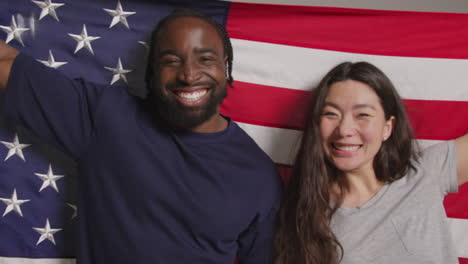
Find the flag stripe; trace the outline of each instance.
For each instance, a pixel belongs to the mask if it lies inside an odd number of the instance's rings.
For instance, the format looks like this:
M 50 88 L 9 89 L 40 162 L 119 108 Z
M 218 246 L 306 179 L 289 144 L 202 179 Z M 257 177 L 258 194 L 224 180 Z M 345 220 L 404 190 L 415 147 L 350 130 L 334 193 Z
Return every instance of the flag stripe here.
M 371 1 L 367 0 L 355 0 L 351 1 L 333 0 L 317 0 L 313 1 L 309 0 L 235 0 L 228 0 L 231 2 L 258 3 L 281 5 L 317 6 L 338 7 L 373 9 L 384 10 L 402 10 L 413 11 L 436 12 L 468 13 L 468 7 L 463 0 L 448 0 L 442 1 L 434 0 L 430 1 L 426 0 L 398 1 L 374 0 Z
M 468 60 L 456 59 L 446 59 L 399 57 L 359 54 L 304 48 L 251 41 L 232 39 L 233 48 L 236 52 L 234 63 L 233 76 L 238 81 L 299 90 L 309 90 L 316 85 L 320 80 L 331 68 L 344 61 L 368 61 L 379 67 L 392 81 L 403 98 L 423 100 L 435 100 L 468 101 Z
M 41 259 L 19 258 L 10 258 L 0 257 L 0 264 L 74 264 L 77 262 L 73 259 Z M 468 264 L 468 259 L 462 258 L 458 259 L 460 260 L 459 264 Z M 459 230 L 453 230 L 453 228 L 452 227 L 452 232 L 456 232 Z M 467 229 L 461 228 L 465 231 Z M 460 251 L 460 249 L 457 250 Z
M 16 258 L 0 257 L 0 264 L 74 264 L 76 263 L 75 259 L 62 259 L 56 258 L 58 259 L 54 259 L 46 258 L 48 259 L 24 258 Z
M 447 216 L 451 217 L 467 219 L 468 221 L 468 216 L 467 203 L 464 201 L 468 201 L 468 183 L 459 187 L 459 193 L 454 193 L 448 194 L 445 198 L 444 203 L 447 215 Z M 464 248 L 468 254 L 468 246 Z M 465 236 L 467 237 L 468 232 L 464 232 Z M 459 240 L 454 240 L 457 241 Z
M 273 87 L 240 82 L 234 82 L 235 87 L 229 91 L 229 95 L 223 103 L 221 111 L 235 120 L 253 124 L 292 129 L 302 129 L 307 111 L 308 100 L 310 92 Z M 415 132 L 415 136 L 419 139 L 446 140 L 455 138 L 468 132 L 468 122 L 465 121 L 468 114 L 468 102 L 448 101 L 405 100 L 406 107 Z
M 466 209 L 463 208 L 467 205 L 459 201 L 465 201 L 468 197 L 467 198 L 468 188 L 468 184 L 464 184 L 466 185 L 461 186 L 458 193 L 451 193 L 446 196 L 444 201 L 444 205 L 446 210 L 447 217 L 452 218 L 462 219 L 468 221 L 468 213 Z M 293 166 L 287 165 L 278 164 L 277 167 L 280 174 L 284 182 L 288 182 L 291 177 L 293 172 L 291 167 Z M 424 144 L 433 144 L 436 142 L 418 142 Z M 454 241 L 459 241 L 458 237 L 454 236 Z M 466 246 L 465 249 L 468 249 Z
M 448 58 L 468 58 L 468 30 L 468 14 L 397 11 L 390 11 L 326 7 L 274 5 L 239 3 L 232 3 L 227 25 L 230 35 L 234 38 L 305 47 L 359 53 L 400 56 Z
M 292 165 L 299 146 L 299 140 L 303 132 L 296 130 L 270 127 L 245 123 L 237 121 L 237 122 L 242 129 L 253 138 L 263 151 L 277 164 L 283 180 L 287 182 L 292 173 L 291 168 Z M 466 210 L 466 204 L 460 201 L 468 201 L 468 184 L 466 184 L 462 186 L 461 185 L 458 193 L 450 194 L 446 196 L 444 203 L 448 217 L 468 219 L 468 210 Z M 436 140 L 416 140 L 421 149 L 422 149 L 443 141 Z
M 300 138 L 302 134 L 302 131 L 289 129 L 270 127 L 240 122 L 236 120 L 240 127 L 245 130 L 247 134 L 249 134 L 265 153 L 276 163 L 284 165 L 292 165 L 298 148 Z M 436 140 L 416 140 L 422 149 L 442 141 Z

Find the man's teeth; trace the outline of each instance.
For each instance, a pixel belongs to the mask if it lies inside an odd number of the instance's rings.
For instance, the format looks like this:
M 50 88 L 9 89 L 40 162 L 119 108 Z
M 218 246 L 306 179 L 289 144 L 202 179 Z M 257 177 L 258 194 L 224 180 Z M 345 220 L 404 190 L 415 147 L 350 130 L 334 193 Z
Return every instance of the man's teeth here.
M 336 149 L 344 151 L 354 151 L 360 148 L 360 145 L 352 146 L 341 146 L 333 145 Z
M 207 90 L 205 89 L 200 89 L 202 90 L 198 90 L 191 92 L 178 92 L 177 95 L 181 98 L 187 101 L 195 101 L 200 99 L 201 97 L 207 93 Z

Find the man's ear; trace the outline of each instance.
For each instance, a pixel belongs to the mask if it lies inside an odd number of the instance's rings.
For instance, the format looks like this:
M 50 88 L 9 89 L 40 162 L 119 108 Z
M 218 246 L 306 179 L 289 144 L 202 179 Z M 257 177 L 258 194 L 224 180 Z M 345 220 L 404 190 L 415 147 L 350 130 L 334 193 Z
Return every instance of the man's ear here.
M 227 79 L 228 76 L 228 56 L 224 56 L 224 60 L 223 58 L 225 69 L 225 75 Z

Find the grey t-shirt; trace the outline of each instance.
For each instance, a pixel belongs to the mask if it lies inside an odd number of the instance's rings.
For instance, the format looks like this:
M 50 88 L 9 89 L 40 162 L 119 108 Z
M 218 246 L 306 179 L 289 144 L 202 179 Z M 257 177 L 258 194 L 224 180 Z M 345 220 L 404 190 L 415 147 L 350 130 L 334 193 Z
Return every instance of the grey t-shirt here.
M 357 208 L 339 208 L 332 219 L 331 227 L 344 249 L 344 256 L 341 264 L 361 264 L 374 263 L 385 264 L 396 263 L 401 264 L 458 263 L 454 246 L 447 223 L 447 219 L 443 205 L 444 196 L 448 193 L 458 191 L 456 168 L 456 153 L 454 141 L 448 141 L 427 148 L 423 153 L 419 163 L 415 163 L 417 168 L 417 172 L 411 171 L 403 178 L 390 184 L 384 185 L 378 193 L 361 207 Z

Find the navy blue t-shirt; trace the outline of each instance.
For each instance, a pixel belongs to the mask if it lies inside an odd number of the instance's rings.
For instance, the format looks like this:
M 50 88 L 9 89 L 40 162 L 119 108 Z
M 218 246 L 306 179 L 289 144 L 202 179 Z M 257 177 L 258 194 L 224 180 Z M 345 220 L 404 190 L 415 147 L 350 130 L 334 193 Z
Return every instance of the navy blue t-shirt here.
M 230 121 L 227 130 L 215 133 L 177 132 L 159 127 L 144 109 L 139 99 L 128 94 L 125 89 L 89 83 L 83 80 L 71 80 L 57 71 L 44 66 L 24 54 L 20 54 L 14 62 L 4 98 L 4 113 L 18 120 L 44 139 L 61 149 L 77 160 L 80 174 L 79 183 L 79 242 L 78 263 L 84 264 L 109 263 L 166 263 L 233 263 L 237 255 L 240 264 L 253 263 L 272 263 L 272 241 L 277 209 L 281 191 L 281 181 L 271 160 L 235 122 Z

